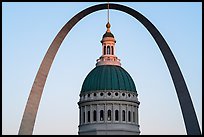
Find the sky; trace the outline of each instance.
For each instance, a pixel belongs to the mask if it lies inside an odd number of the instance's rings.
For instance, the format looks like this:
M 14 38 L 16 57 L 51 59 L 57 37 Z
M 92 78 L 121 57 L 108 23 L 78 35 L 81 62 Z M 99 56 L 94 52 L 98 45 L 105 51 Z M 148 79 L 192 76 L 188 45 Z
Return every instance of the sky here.
M 16 135 L 18 132 L 28 97 L 36 75 L 45 54 L 53 40 L 62 27 L 75 15 L 81 11 L 91 6 L 103 3 L 105 2 L 17 2 L 3 2 L 2 5 L 2 134 L 6 134 Z M 174 86 L 168 69 L 164 59 L 156 43 L 148 31 L 141 23 L 131 16 L 123 12 L 110 9 L 110 17 L 111 31 L 114 35 L 116 40 L 116 56 L 121 59 L 122 66 L 132 77 L 135 83 L 140 103 L 139 108 L 139 122 L 141 135 L 185 135 L 186 131 L 180 107 Z M 107 16 L 107 10 L 101 10 L 88 15 L 75 25 L 63 41 L 52 65 L 45 85 L 37 115 L 33 135 L 77 135 L 79 122 L 79 109 L 77 104 L 81 88 L 83 81 L 89 72 L 95 67 L 96 61 L 102 54 L 102 47 L 100 41 L 106 30 Z M 155 25 L 167 42 L 176 59 L 181 70 L 190 93 L 202 133 L 202 36 L 202 2 L 115 2 L 115 3 L 127 6 L 141 13 Z

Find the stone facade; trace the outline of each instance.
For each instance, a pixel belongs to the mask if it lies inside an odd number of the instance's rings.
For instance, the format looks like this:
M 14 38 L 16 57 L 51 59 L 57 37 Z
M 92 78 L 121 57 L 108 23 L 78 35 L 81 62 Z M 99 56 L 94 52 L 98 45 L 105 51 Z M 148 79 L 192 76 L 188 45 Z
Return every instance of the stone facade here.
M 80 95 L 80 100 L 78 103 L 80 111 L 79 131 L 79 135 L 133 135 L 139 135 L 140 132 L 139 127 L 138 112 L 139 102 L 137 98 L 137 94 L 133 92 L 126 91 L 112 90 L 104 91 L 97 91 L 81 94 Z

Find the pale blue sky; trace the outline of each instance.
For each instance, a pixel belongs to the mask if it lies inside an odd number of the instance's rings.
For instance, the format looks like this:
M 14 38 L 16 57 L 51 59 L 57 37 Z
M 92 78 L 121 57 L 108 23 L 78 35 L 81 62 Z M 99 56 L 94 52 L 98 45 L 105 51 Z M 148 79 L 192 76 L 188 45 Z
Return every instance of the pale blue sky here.
M 7 3 L 5 1 L 2 5 L 2 97 L 2 134 L 17 134 L 30 90 L 41 62 L 47 50 L 54 38 L 66 22 L 79 12 L 89 7 L 103 2 L 88 2 L 35 3 L 31 2 L 27 3 L 20 2 L 16 3 L 11 2 Z M 154 40 L 142 24 L 129 15 L 123 12 L 114 10 L 110 10 L 110 16 L 111 30 L 116 39 L 116 55 L 121 59 L 122 67 L 129 72 L 135 83 L 138 94 L 138 98 L 141 103 L 139 107 L 139 121 L 141 134 L 186 134 L 184 123 L 176 93 L 170 74 L 161 53 Z M 102 10 L 93 13 L 87 16 L 78 23 L 69 33 L 63 42 L 56 56 L 47 79 L 37 116 L 33 134 L 78 134 L 79 112 L 77 103 L 79 100 L 79 95 L 83 81 L 88 73 L 95 67 L 96 60 L 101 56 L 101 45 L 100 41 L 106 30 L 107 14 L 107 10 Z M 166 40 L 179 64 L 191 96 L 199 122 L 202 131 L 202 36 L 202 2 L 180 2 L 173 3 L 163 2 L 116 2 L 119 4 L 125 5 L 138 11 L 150 20 L 157 28 Z

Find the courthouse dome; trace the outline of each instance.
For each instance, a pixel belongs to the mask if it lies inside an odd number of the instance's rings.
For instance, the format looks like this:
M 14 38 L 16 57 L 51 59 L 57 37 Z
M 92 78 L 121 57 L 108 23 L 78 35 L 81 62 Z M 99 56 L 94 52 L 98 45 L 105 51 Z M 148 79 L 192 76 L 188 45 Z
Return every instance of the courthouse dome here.
M 133 92 L 137 92 L 136 89 L 135 85 L 133 80 L 126 70 L 119 66 L 113 65 L 104 65 L 100 66 L 96 66 L 87 76 L 84 81 L 82 86 L 81 93 L 100 90 L 120 90 Z

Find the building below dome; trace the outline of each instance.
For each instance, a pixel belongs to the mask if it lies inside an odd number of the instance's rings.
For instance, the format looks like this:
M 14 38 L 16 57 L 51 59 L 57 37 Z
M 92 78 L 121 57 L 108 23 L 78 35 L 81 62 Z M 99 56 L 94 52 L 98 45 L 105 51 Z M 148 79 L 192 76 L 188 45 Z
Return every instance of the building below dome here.
M 133 80 L 127 71 L 121 67 L 120 59 L 115 56 L 115 44 L 116 42 L 114 36 L 110 30 L 110 23 L 108 22 L 106 26 L 107 30 L 103 36 L 101 41 L 102 45 L 102 55 L 97 61 L 96 66 L 87 76 L 84 81 L 82 85 L 79 103 L 78 101 L 80 116 L 79 129 L 78 134 L 81 135 L 139 135 L 140 133 L 139 127 L 138 110 L 140 102 L 138 101 L 136 88 Z

